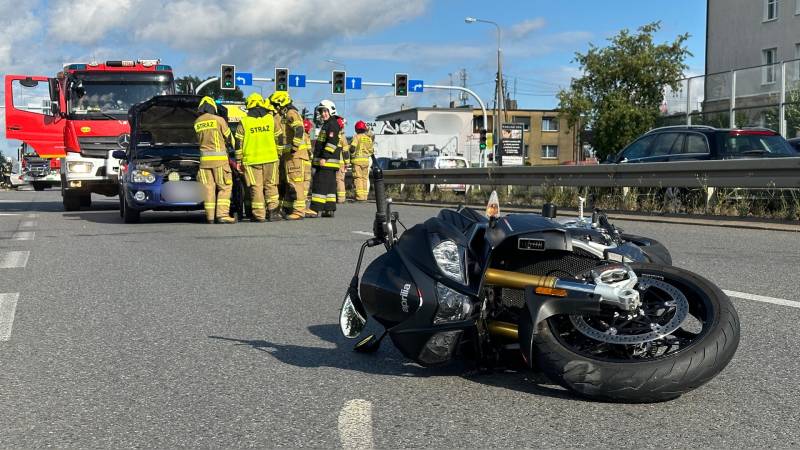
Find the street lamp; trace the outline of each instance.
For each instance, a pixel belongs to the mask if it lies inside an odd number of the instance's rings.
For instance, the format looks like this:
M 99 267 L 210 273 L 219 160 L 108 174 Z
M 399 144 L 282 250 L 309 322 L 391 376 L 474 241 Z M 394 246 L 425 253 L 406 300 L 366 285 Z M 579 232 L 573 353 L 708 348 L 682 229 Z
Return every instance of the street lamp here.
M 343 113 L 346 118 L 347 114 L 347 90 L 345 87 L 345 91 L 343 94 Z M 346 64 L 345 64 L 334 59 L 326 59 L 327 62 L 332 64 L 341 66 L 345 71 L 346 73 Z
M 494 141 L 497 145 L 497 149 L 500 150 L 500 138 L 501 134 L 500 115 L 501 111 L 504 116 L 504 99 L 501 58 L 501 28 L 496 22 L 479 18 L 469 17 L 464 18 L 465 23 L 470 24 L 478 22 L 490 24 L 495 26 L 497 30 L 497 77 L 496 100 L 496 110 L 494 118 L 494 128 L 493 126 Z M 500 165 L 502 165 L 502 160 L 500 160 Z

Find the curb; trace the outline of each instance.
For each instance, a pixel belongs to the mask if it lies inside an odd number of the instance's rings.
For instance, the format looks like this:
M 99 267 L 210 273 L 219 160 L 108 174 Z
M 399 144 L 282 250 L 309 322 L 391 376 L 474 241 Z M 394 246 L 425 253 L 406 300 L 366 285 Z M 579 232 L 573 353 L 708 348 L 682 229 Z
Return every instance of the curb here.
M 664 216 L 648 215 L 619 212 L 607 212 L 609 219 L 644 222 L 719 227 L 761 230 L 791 232 L 800 232 L 800 222 L 773 222 L 717 217 Z M 392 204 L 397 205 L 440 208 L 456 208 L 459 204 L 410 202 L 397 201 Z M 500 209 L 509 212 L 523 213 L 540 212 L 538 209 L 504 206 Z M 559 215 L 565 212 L 578 214 L 576 209 L 559 209 Z M 482 209 L 484 205 L 466 205 L 472 207 Z

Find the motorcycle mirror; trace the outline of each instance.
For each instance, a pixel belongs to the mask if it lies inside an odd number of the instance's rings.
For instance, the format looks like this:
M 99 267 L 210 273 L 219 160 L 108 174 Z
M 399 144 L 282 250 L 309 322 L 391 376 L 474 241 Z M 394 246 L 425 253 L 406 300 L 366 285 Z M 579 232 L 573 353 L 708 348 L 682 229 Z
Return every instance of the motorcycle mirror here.
M 366 324 L 366 319 L 357 309 L 351 297 L 352 293 L 350 289 L 345 297 L 340 313 L 340 328 L 343 335 L 348 338 L 351 339 L 357 338 L 363 330 Z
M 496 191 L 492 191 L 488 202 L 486 208 L 486 216 L 491 219 L 498 219 L 500 215 L 500 209 L 498 196 Z

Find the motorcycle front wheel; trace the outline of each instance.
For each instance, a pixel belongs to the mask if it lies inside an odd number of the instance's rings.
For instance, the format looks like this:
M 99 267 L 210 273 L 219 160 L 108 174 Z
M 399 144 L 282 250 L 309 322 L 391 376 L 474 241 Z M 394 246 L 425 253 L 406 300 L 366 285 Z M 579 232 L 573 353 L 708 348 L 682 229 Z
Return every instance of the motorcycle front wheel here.
M 691 272 L 674 267 L 649 264 L 634 264 L 633 268 L 639 278 L 637 285 L 643 305 L 638 311 L 627 313 L 612 311 L 590 316 L 554 316 L 539 324 L 537 332 L 530 337 L 535 351 L 535 365 L 555 382 L 580 395 L 594 400 L 633 403 L 659 402 L 675 398 L 704 384 L 718 374 L 731 360 L 738 346 L 740 334 L 739 318 L 729 298 L 711 282 Z

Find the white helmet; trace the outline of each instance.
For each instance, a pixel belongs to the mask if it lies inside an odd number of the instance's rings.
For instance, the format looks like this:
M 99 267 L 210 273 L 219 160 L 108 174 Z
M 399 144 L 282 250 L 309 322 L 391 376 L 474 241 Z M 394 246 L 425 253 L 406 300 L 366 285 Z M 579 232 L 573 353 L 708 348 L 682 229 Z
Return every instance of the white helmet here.
M 323 99 L 316 108 L 318 110 L 323 109 L 327 109 L 332 116 L 337 114 L 336 107 L 333 101 L 327 99 Z

